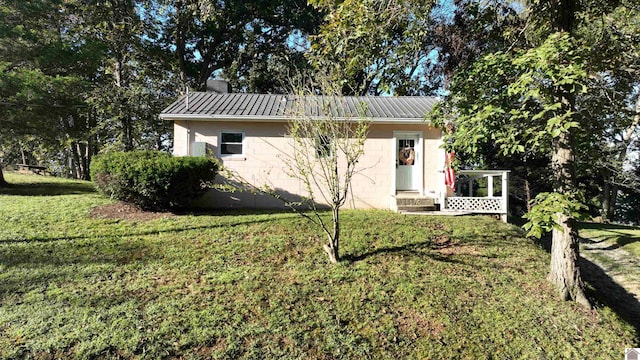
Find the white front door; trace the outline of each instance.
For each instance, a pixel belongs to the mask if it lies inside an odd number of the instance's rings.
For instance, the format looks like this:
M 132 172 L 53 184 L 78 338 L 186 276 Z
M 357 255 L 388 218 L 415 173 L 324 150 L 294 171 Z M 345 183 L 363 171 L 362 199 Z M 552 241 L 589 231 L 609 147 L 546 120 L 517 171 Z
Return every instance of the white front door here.
M 398 133 L 395 137 L 396 144 L 395 148 L 396 156 L 396 191 L 420 191 L 420 179 L 422 171 L 422 163 L 420 149 L 420 135 L 416 133 Z

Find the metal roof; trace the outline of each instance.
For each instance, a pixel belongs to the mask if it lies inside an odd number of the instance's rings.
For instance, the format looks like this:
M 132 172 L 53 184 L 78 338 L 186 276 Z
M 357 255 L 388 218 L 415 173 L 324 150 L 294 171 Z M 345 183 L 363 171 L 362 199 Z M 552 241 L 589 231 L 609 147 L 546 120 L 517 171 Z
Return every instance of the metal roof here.
M 396 97 L 376 96 L 356 96 L 350 97 L 277 95 L 267 94 L 220 93 L 208 92 L 195 92 L 183 97 L 176 101 L 161 112 L 160 118 L 166 120 L 212 120 L 285 121 L 296 113 L 312 117 L 323 117 L 330 116 L 337 119 L 364 117 L 376 122 L 421 122 L 439 100 L 435 97 L 415 96 Z

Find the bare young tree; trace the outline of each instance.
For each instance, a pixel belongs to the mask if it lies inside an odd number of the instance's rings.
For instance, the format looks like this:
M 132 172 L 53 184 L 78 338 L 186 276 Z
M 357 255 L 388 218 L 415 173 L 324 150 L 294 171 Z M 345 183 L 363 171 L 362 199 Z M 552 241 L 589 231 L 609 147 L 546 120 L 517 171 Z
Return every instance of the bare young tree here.
M 304 88 L 291 97 L 287 115 L 289 119 L 288 134 L 292 140 L 293 149 L 284 160 L 289 176 L 300 181 L 306 193 L 299 202 L 289 204 L 297 209 L 308 208 L 309 212 L 299 211 L 297 212 L 322 229 L 329 242 L 322 247 L 333 264 L 340 260 L 340 210 L 347 201 L 353 176 L 359 171 L 358 161 L 364 153 L 364 146 L 371 121 L 364 117 L 365 109 L 364 105 L 347 99 L 341 96 L 340 91 L 329 82 L 323 82 L 319 85 L 313 86 L 311 90 Z M 321 209 L 327 207 L 331 210 L 331 220 L 326 220 Z M 323 95 L 314 95 L 319 91 Z
M 286 98 L 286 116 L 288 120 L 286 135 L 290 140 L 290 149 L 278 154 L 287 175 L 300 182 L 302 194 L 293 194 L 296 198 L 292 199 L 280 192 L 271 183 L 256 184 L 246 179 L 239 173 L 220 164 L 220 173 L 224 180 L 213 187 L 219 191 L 226 192 L 245 192 L 270 196 L 282 202 L 284 205 L 320 228 L 328 241 L 323 247 L 332 263 L 340 262 L 340 210 L 348 202 L 353 176 L 364 170 L 357 164 L 363 154 L 371 120 L 365 116 L 367 106 L 353 97 L 344 97 L 336 83 L 331 81 L 329 76 L 317 73 L 314 79 L 292 84 L 304 83 L 306 85 L 291 85 L 293 89 Z M 330 220 L 326 215 L 327 209 L 331 214 Z

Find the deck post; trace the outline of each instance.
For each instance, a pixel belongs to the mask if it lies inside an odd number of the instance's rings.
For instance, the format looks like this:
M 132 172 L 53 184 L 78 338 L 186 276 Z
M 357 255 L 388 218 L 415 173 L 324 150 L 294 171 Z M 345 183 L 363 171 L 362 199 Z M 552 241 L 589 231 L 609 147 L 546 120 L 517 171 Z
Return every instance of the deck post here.
M 490 176 L 487 176 L 488 183 L 487 194 L 488 197 L 493 197 L 494 195 L 494 176 L 492 175 L 488 175 Z
M 502 173 L 501 186 L 502 206 L 503 212 L 501 215 L 503 222 L 507 223 L 508 207 L 508 197 L 509 193 L 508 178 L 508 171 L 505 171 Z

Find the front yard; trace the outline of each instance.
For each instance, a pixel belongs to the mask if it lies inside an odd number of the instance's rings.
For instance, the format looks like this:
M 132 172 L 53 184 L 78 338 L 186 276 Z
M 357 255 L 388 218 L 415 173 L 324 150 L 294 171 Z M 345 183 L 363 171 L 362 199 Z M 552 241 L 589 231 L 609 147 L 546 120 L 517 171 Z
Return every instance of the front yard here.
M 383 211 L 344 211 L 343 252 L 351 261 L 331 266 L 320 246 L 319 233 L 298 216 L 288 213 L 191 214 L 143 221 L 89 218 L 90 208 L 110 202 L 93 193 L 88 183 L 8 173 L 5 178 L 15 186 L 0 190 L 0 327 L 0 358 L 9 358 L 269 358 L 348 358 L 589 358 L 623 358 L 625 348 L 638 346 L 637 330 L 604 304 L 591 312 L 571 303 L 559 302 L 545 280 L 549 256 L 538 244 L 523 238 L 518 228 L 484 217 L 431 217 L 405 216 Z

